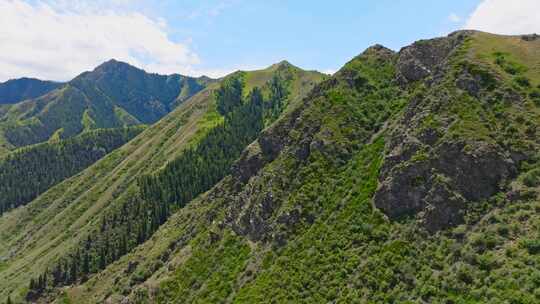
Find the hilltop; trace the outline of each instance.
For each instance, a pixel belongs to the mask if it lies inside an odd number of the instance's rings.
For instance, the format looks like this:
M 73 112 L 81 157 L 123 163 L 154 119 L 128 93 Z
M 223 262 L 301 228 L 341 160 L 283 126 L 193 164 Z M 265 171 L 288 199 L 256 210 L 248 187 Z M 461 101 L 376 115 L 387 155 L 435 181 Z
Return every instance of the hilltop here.
M 473 31 L 459 31 L 444 37 L 418 41 L 396 52 L 379 45 L 368 48 L 329 78 L 315 72 L 305 72 L 284 61 L 261 71 L 233 73 L 216 83 L 212 83 L 130 141 L 79 174 L 59 184 L 25 206 L 9 212 L 0 219 L 0 294 L 21 301 L 68 303 L 389 303 L 396 302 L 459 303 L 530 303 L 539 302 L 540 148 L 540 40 L 536 35 L 503 36 Z
M 36 98 L 49 92 L 63 85 L 62 83 L 50 81 L 45 81 L 33 78 L 21 78 L 17 79 L 12 79 L 2 83 L 0 83 L 0 104 L 13 104 L 28 99 Z

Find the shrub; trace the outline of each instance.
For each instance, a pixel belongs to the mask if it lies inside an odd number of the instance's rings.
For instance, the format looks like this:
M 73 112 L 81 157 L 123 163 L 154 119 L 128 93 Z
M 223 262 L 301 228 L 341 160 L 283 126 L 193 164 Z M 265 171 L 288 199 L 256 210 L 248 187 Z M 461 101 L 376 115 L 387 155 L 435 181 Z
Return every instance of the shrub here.
M 540 168 L 536 168 L 526 173 L 523 178 L 523 182 L 526 186 L 531 187 L 535 187 L 540 185 Z
M 530 254 L 536 254 L 540 253 L 540 239 L 526 239 L 528 240 L 524 240 L 521 242 L 521 246 L 526 249 L 529 253 Z
M 538 90 L 533 90 L 529 95 L 529 96 L 535 104 L 540 106 L 540 91 Z
M 527 88 L 531 86 L 529 79 L 523 76 L 517 76 L 514 80 L 519 86 L 523 87 L 527 87 Z

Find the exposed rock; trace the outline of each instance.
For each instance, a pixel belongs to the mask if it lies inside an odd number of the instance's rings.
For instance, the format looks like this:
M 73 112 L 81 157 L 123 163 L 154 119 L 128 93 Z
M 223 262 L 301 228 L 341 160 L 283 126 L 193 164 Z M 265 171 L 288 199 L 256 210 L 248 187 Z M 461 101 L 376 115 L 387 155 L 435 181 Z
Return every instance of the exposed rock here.
M 449 189 L 445 183 L 434 182 L 424 201 L 430 203 L 425 207 L 422 219 L 426 227 L 429 231 L 433 231 L 452 226 L 457 226 L 463 222 L 463 213 L 465 205 L 465 201 L 464 198 L 455 192 Z
M 259 144 L 258 142 L 254 142 L 244 150 L 238 161 L 233 165 L 232 170 L 232 175 L 238 180 L 243 183 L 247 182 L 251 176 L 255 175 L 265 164 L 264 158 Z
M 423 211 L 422 216 L 428 230 L 434 231 L 461 223 L 462 219 L 462 213 L 467 201 L 479 201 L 488 198 L 500 190 L 500 184 L 517 173 L 515 163 L 495 147 L 480 143 L 473 146 L 460 143 L 444 143 L 438 146 L 432 154 L 426 159 L 417 161 L 411 160 L 407 149 L 401 150 L 395 148 L 394 152 L 404 151 L 405 154 L 391 155 L 387 158 L 390 164 L 381 174 L 381 182 L 374 198 L 375 205 L 391 218 L 415 215 Z
M 456 81 L 456 85 L 458 88 L 463 90 L 470 94 L 471 96 L 478 97 L 481 87 L 480 79 L 476 78 L 475 78 L 468 73 L 462 73 L 458 78 Z
M 516 164 L 501 151 L 496 147 L 483 143 L 472 143 L 466 144 L 461 142 L 459 143 L 445 143 L 439 146 L 436 153 L 438 156 L 434 164 L 435 167 L 446 176 L 451 177 L 453 187 L 468 200 L 476 201 L 488 198 L 495 193 L 500 190 L 500 183 L 511 177 L 515 176 L 517 172 Z
M 440 138 L 442 134 L 437 129 L 431 128 L 426 128 L 422 130 L 421 130 L 419 134 L 418 133 L 418 138 L 422 143 L 430 146 L 435 144 Z
M 268 236 L 269 229 L 269 223 L 268 221 L 278 206 L 271 189 L 265 189 L 263 193 L 262 184 L 252 185 L 248 185 L 246 189 L 236 197 L 237 202 L 234 204 L 236 208 L 231 209 L 228 215 L 228 220 L 233 230 L 238 234 L 248 236 L 251 240 L 256 241 L 261 240 Z
M 360 56 L 367 56 L 365 55 L 372 56 L 376 56 L 382 60 L 393 60 L 394 56 L 395 56 L 396 52 L 379 44 L 376 44 L 372 46 L 367 48 Z
M 375 206 L 380 209 L 391 218 L 399 218 L 403 216 L 413 215 L 421 211 L 426 205 L 424 199 L 427 195 L 431 187 L 430 168 L 428 163 L 421 162 L 394 169 L 392 173 L 382 180 L 374 197 Z
M 439 71 L 451 54 L 463 41 L 470 33 L 463 31 L 454 33 L 446 37 L 419 41 L 400 50 L 398 58 L 397 67 L 398 72 L 397 79 L 400 84 L 403 85 L 423 79 L 429 76 L 433 76 Z
M 288 144 L 289 138 L 289 132 L 294 126 L 297 122 L 302 111 L 303 107 L 298 107 L 273 126 L 263 131 L 259 137 L 258 142 L 261 150 L 263 154 L 265 160 L 270 161 L 274 160 L 284 148 Z
M 296 209 L 281 215 L 278 217 L 277 222 L 280 223 L 284 224 L 288 226 L 292 226 L 296 224 L 300 221 L 300 211 Z
M 130 304 L 131 302 L 129 298 L 128 297 L 124 297 L 120 303 L 123 304 Z
M 389 152 L 385 158 L 385 160 L 381 169 L 381 175 L 383 176 L 388 174 L 391 169 L 395 167 L 395 166 L 408 160 L 417 153 L 417 151 L 421 148 L 421 144 L 418 139 L 407 135 L 399 134 L 393 134 L 392 139 L 388 144 L 388 148 Z

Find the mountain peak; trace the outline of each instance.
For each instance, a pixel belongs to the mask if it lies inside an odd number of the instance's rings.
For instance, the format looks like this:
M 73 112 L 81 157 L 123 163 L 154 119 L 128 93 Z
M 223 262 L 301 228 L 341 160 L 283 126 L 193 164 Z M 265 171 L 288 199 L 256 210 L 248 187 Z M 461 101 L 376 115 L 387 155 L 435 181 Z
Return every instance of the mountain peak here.
M 283 60 L 279 62 L 275 65 L 280 66 L 294 66 L 291 63 L 286 60 Z
M 111 59 L 107 61 L 96 67 L 94 71 L 100 71 L 98 70 L 109 71 L 114 70 L 125 69 L 142 70 L 125 62 L 116 60 L 117 59 Z
M 271 65 L 268 69 L 273 70 L 282 70 L 292 68 L 298 68 L 286 60 L 283 60 Z
M 391 56 L 395 54 L 395 51 L 392 50 L 380 44 L 376 44 L 367 48 L 361 55 L 376 55 Z
M 0 84 L 0 104 L 16 103 L 28 99 L 39 97 L 61 86 L 64 83 L 50 81 L 46 81 L 34 78 L 24 77 L 16 79 L 11 79 Z

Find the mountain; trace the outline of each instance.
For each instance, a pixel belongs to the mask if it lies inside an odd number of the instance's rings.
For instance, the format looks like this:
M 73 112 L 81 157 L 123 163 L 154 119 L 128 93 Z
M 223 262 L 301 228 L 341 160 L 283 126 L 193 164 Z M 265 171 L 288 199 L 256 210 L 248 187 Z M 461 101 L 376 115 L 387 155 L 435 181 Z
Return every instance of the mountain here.
M 110 60 L 90 72 L 85 72 L 59 88 L 39 97 L 12 105 L 7 105 L 0 108 L 0 153 L 16 148 L 46 141 L 53 137 L 68 138 L 87 130 L 102 128 L 111 128 L 154 123 L 178 105 L 213 81 L 207 77 L 195 78 L 175 74 L 167 76 L 147 73 L 142 70 L 115 60 Z
M 396 52 L 379 45 L 371 46 L 328 79 L 319 73 L 302 71 L 284 61 L 262 71 L 234 73 L 202 90 L 135 138 L 74 177 L 59 184 L 25 206 L 8 212 L 0 220 L 0 295 L 19 301 L 70 303 L 330 303 L 537 303 L 540 299 L 540 212 L 540 40 L 537 35 L 503 36 L 473 31 L 458 31 L 446 37 L 419 41 Z
M 227 177 L 177 211 L 146 241 L 83 283 L 61 291 L 57 298 L 76 303 L 120 302 L 193 303 L 242 303 L 289 302 L 316 303 L 415 302 L 492 303 L 499 302 L 538 303 L 540 176 L 539 172 L 540 74 L 538 70 L 540 41 L 532 36 L 500 36 L 479 32 L 464 31 L 442 38 L 420 41 L 395 53 L 380 46 L 371 47 L 346 65 L 331 78 L 318 85 L 300 102 L 268 128 L 245 149 Z
M 0 84 L 0 104 L 11 104 L 19 102 L 28 99 L 36 98 L 62 86 L 64 84 L 57 82 L 47 81 L 43 81 L 38 79 L 30 78 L 22 78 L 16 79 L 9 80 Z
M 0 160 L 0 216 L 9 210 L 29 202 L 53 186 L 65 179 L 75 175 L 118 147 L 129 141 L 143 130 L 144 125 L 124 128 L 100 129 L 84 132 L 72 138 L 38 144 L 16 150 Z
M 212 187 L 214 183 L 230 172 L 231 165 L 245 147 L 256 138 L 263 128 L 272 125 L 280 114 L 288 111 L 300 102 L 314 86 L 327 76 L 320 73 L 304 71 L 283 61 L 264 70 L 245 72 L 240 71 L 211 84 L 187 100 L 131 141 L 107 155 L 87 169 L 53 187 L 28 204 L 6 213 L 0 218 L 0 291 L 3 297 L 11 293 L 13 300 L 29 299 L 33 300 L 45 298 L 39 278 L 44 272 L 48 275 L 63 273 L 57 277 L 56 286 L 65 286 L 79 280 L 73 276 L 64 276 L 64 270 L 81 258 L 87 262 L 75 276 L 82 279 L 91 277 L 101 268 L 113 263 L 126 253 L 150 238 L 160 225 L 187 201 L 148 202 L 153 192 L 141 193 L 141 188 L 170 174 L 178 175 L 178 167 L 192 182 L 192 187 L 181 197 L 196 196 Z M 202 157 L 194 159 L 197 154 Z

